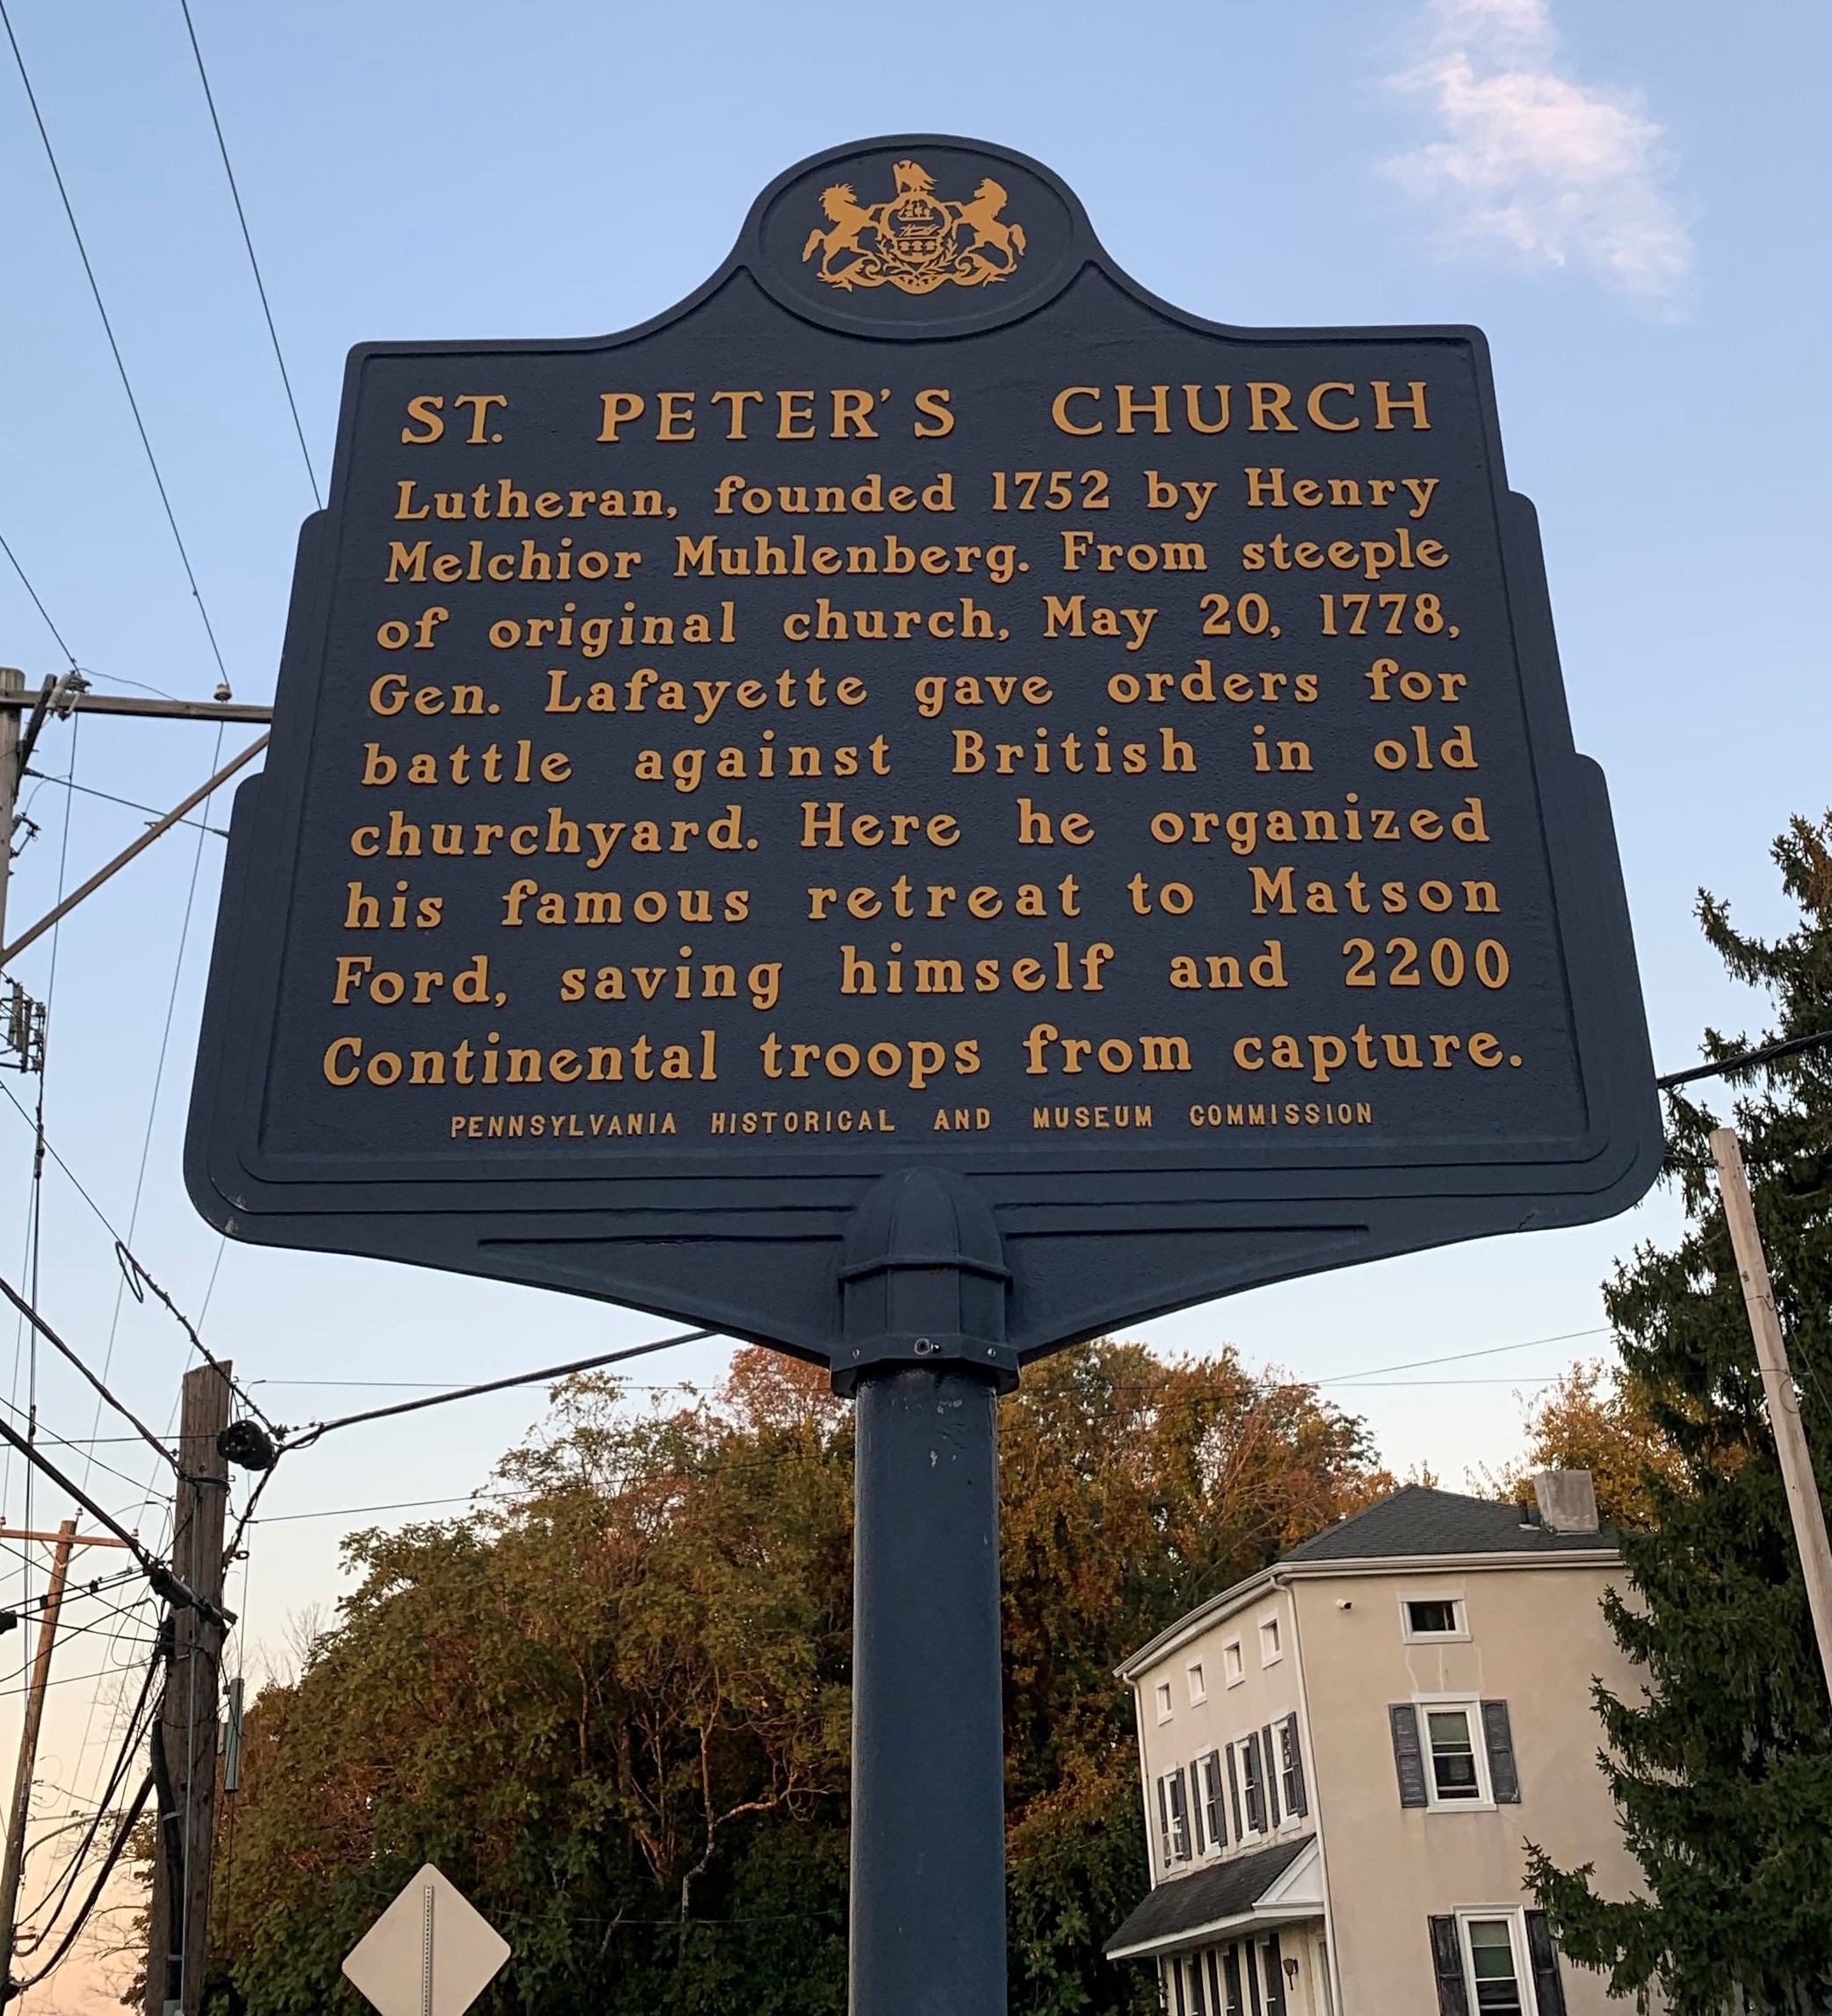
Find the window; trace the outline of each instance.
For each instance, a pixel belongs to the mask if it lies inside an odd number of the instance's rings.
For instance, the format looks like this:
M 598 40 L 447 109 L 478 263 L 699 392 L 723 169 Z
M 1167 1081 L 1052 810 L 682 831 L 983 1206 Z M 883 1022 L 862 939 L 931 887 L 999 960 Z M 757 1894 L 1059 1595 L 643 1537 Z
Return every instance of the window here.
M 1161 1723 L 1169 1720 L 1172 1716 L 1171 1687 L 1169 1681 L 1157 1683 L 1155 1689 L 1155 1694 L 1157 1719 Z
M 1282 1656 L 1278 1618 L 1275 1616 L 1263 1620 L 1258 1626 L 1261 1663 L 1264 1666 L 1276 1663 Z
M 1201 1955 L 1191 1955 L 1184 1963 L 1188 1976 L 1190 2016 L 1209 2016 Z
M 1225 1801 L 1222 1764 L 1219 1752 L 1212 1751 L 1198 1759 L 1195 1767 L 1195 1801 L 1198 1853 L 1213 1853 L 1226 1846 Z
M 1466 1918 L 1461 1922 L 1467 1948 L 1476 2016 L 1524 2016 L 1520 1969 L 1517 1962 L 1514 1927 L 1510 1918 Z
M 1435 1639 L 1466 1639 L 1469 1635 L 1465 1623 L 1461 1601 L 1452 1598 L 1408 1599 L 1401 1604 L 1405 1639 L 1408 1642 Z
M 1192 1705 L 1202 1703 L 1206 1699 L 1203 1665 L 1199 1661 L 1188 1665 L 1187 1673 L 1189 1700 Z
M 1559 1969 L 1557 1951 L 1543 1913 L 1491 1906 L 1428 1919 L 1439 2016 L 1563 2016 L 1567 2006 Z
M 1430 1697 L 1389 1705 L 1388 1712 L 1401 1804 L 1406 1807 L 1450 1808 L 1520 1803 L 1522 1793 L 1507 1701 Z
M 1430 1763 L 1430 1788 L 1434 1803 L 1480 1801 L 1483 1795 L 1468 1707 L 1426 1707 L 1424 1715 Z
M 1162 1864 L 1167 1868 L 1191 1859 L 1190 1820 L 1185 1774 L 1180 1767 L 1157 1779 L 1157 1799 Z
M 1223 1648 L 1223 1668 L 1226 1685 L 1232 1687 L 1240 1683 L 1244 1678 L 1243 1657 L 1241 1641 L 1237 1639 L 1228 1642 Z
M 1235 1748 L 1239 1759 L 1241 1785 L 1246 1832 L 1259 1834 L 1268 1831 L 1268 1817 L 1265 1790 L 1257 1734 L 1235 1744 Z
M 1285 1810 L 1289 1816 L 1303 1817 L 1307 1810 L 1297 1718 L 1294 1715 L 1286 1717 L 1278 1727 L 1277 1738 L 1279 1779 Z

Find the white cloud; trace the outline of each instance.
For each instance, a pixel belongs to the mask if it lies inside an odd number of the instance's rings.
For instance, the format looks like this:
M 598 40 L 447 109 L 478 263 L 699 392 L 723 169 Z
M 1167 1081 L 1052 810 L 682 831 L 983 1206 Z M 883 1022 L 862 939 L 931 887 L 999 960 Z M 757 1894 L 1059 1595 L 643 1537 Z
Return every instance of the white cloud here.
M 1443 136 L 1384 163 L 1387 173 L 1427 208 L 1446 248 L 1488 249 L 1530 268 L 1584 269 L 1652 313 L 1674 314 L 1684 297 L 1692 266 L 1691 241 L 1665 186 L 1669 164 L 1660 126 L 1647 116 L 1639 93 L 1585 84 L 1568 75 L 1546 0 L 1426 0 L 1427 48 L 1420 62 L 1390 82 L 1431 102 Z

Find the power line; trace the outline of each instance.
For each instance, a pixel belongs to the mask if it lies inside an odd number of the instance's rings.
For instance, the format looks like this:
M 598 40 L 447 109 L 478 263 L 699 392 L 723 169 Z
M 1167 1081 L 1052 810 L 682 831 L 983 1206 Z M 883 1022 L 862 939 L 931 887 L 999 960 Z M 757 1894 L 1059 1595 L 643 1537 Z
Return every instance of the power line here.
M 227 683 L 227 670 L 99 286 L 4 0 L 0 0 L 0 26 L 4 26 L 48 163 L 122 384 L 181 562 L 221 678 Z
M 0 1275 L 0 1296 L 4 1296 L 35 1330 L 83 1375 L 102 1400 L 111 1406 L 138 1431 L 140 1437 L 177 1471 L 179 1468 L 177 1458 L 140 1418 L 112 1392 L 104 1379 L 92 1371 L 81 1356 L 59 1336 L 30 1304 Z
M 165 816 L 160 809 L 127 799 L 96 788 L 76 783 L 72 779 L 55 777 L 29 770 L 24 774 L 39 782 L 57 784 L 74 791 L 98 798 L 123 807 L 145 813 L 157 818 Z M 229 836 L 226 830 L 206 826 L 202 829 L 225 840 Z M 199 826 L 203 822 L 183 819 L 178 825 Z
M 540 1383 L 600 1368 L 679 1345 L 720 1335 L 715 1328 L 701 1328 L 665 1336 L 638 1346 L 496 1380 L 454 1389 L 446 1392 L 359 1413 L 325 1422 L 310 1423 L 281 1445 L 281 1453 L 312 1446 L 323 1435 L 337 1429 L 421 1410 L 455 1400 Z
M 0 534 L 0 547 L 43 621 L 74 669 L 77 661 L 7 540 Z
M 140 1539 L 54 1465 L 25 1437 L 19 1435 L 4 1419 L 0 1419 L 0 1437 L 25 1456 L 29 1465 L 41 1472 L 99 1522 L 127 1548 L 155 1590 L 174 1606 L 194 1608 L 209 1622 L 223 1625 L 228 1622 L 217 1605 L 191 1591 L 168 1565 L 151 1554 Z
M 179 1 L 219 148 L 289 408 L 316 504 L 322 509 L 322 500 L 244 211 L 187 1 Z
M 1611 1333 L 1611 1326 L 1597 1326 L 1582 1330 L 1522 1340 L 1512 1344 L 1462 1352 L 1376 1368 L 1358 1368 L 1352 1372 L 1308 1383 L 1321 1387 L 1345 1384 L 1350 1381 L 1380 1377 L 1389 1374 L 1479 1359 L 1548 1344 L 1563 1342 Z
M 112 1239 L 115 1246 L 117 1261 L 124 1275 L 134 1276 L 151 1289 L 184 1330 L 201 1357 L 227 1379 L 235 1394 L 271 1428 L 275 1426 L 244 1387 L 229 1375 L 223 1364 L 203 1344 L 196 1328 L 141 1263 L 100 1206 L 40 1128 L 39 1132 L 41 1150 L 58 1167 Z M 36 1124 L 2 1079 L 0 1091 L 29 1127 Z M 94 1435 L 88 1438 L 59 1438 L 72 1447 L 98 1446 L 110 1439 Z M 142 1299 L 140 1289 L 134 1288 L 136 1300 Z
M 1825 1031 L 1778 1042 L 1660 1077 L 1655 1080 L 1658 1089 L 1666 1091 L 1700 1079 L 1723 1075 L 1832 1044 L 1832 1031 Z

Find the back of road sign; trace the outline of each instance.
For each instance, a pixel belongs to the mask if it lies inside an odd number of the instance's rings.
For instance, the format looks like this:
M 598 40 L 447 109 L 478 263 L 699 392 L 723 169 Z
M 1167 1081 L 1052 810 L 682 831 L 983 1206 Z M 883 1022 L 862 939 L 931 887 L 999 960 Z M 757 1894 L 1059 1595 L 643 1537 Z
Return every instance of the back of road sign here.
M 441 1871 L 430 1863 L 423 1867 L 345 1959 L 341 1970 L 382 2016 L 463 2016 L 510 1956 L 510 1947 Z
M 366 344 L 351 356 L 329 505 L 304 527 L 266 772 L 238 793 L 188 1140 L 187 1179 L 200 1211 L 235 1237 L 394 1258 L 615 1298 L 830 1361 L 842 1330 L 843 1241 L 874 1181 L 923 1167 L 973 1194 L 1014 1358 L 1252 1283 L 1504 1230 L 1588 1222 L 1626 1208 L 1655 1176 L 1661 1138 L 1633 954 L 1602 776 L 1571 744 L 1532 509 L 1506 488 L 1486 344 L 1463 327 L 1254 331 L 1211 324 L 1152 298 L 1112 265 L 1069 190 L 1039 163 L 975 141 L 916 136 L 860 143 L 804 162 L 757 199 L 728 263 L 684 303 L 629 333 L 595 340 Z

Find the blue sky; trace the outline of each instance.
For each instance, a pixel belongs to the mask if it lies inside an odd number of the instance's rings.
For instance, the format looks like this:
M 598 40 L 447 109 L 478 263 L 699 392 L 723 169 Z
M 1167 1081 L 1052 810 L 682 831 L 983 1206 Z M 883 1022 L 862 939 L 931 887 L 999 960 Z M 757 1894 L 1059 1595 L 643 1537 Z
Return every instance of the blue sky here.
M 1827 807 L 1823 561 L 1817 563 L 1827 424 L 1821 83 L 1832 40 L 1824 10 L 1778 3 L 1725 18 L 1688 0 L 1306 0 L 1301 5 L 942 4 L 916 8 L 612 6 L 194 0 L 193 13 L 321 481 L 346 347 L 363 338 L 592 334 L 653 315 L 720 260 L 756 189 L 800 155 L 877 131 L 953 130 L 1026 149 L 1069 179 L 1115 257 L 1155 291 L 1215 319 L 1249 323 L 1475 322 L 1491 337 L 1512 481 L 1539 505 L 1577 739 L 1609 775 L 1659 1062 L 1689 1062 L 1702 1024 L 1754 1028 L 1760 1009 L 1722 979 L 1690 915 L 1701 883 L 1759 928 L 1785 921 L 1766 844 L 1791 813 Z M 647 1320 L 562 1300 L 343 1261 L 229 1251 L 193 1217 L 178 1182 L 178 1146 L 221 842 L 190 829 L 170 837 L 21 962 L 20 978 L 54 1005 L 45 1116 L 53 1145 L 120 1230 L 175 1295 L 207 1328 L 247 1377 L 440 1381 L 563 1358 L 654 1333 Z M 176 0 L 8 3 L 233 688 L 244 699 L 271 694 L 298 522 L 312 501 Z M 105 690 L 208 696 L 219 677 L 8 51 L 0 47 L 1 528 L 78 661 Z M 1162 1344 L 1199 1351 L 1222 1340 L 1310 1377 L 1370 1418 L 1396 1468 L 1427 1460 L 1451 1483 L 1517 1441 L 1516 1386 L 1604 1341 L 1589 1337 L 1412 1375 L 1496 1383 L 1372 1388 L 1353 1376 L 1406 1361 L 1591 1330 L 1611 1258 L 1673 1222 L 1661 1201 L 1611 1225 L 1459 1249 L 1259 1293 L 1155 1326 Z M 462 1494 L 538 1409 L 532 1399 L 478 1405 L 328 1443 L 274 1486 L 276 1514 Z M 54 1167 L 45 1182 L 41 1288 L 46 1308 L 163 1423 L 184 1357 L 170 1320 L 119 1295 L 109 1235 Z M 216 730 L 91 720 L 47 731 L 37 767 L 161 808 L 208 774 Z M 40 783 L 9 909 L 22 923 L 134 834 L 141 814 Z M 286 1611 L 335 1593 L 337 1519 L 266 1526 L 250 1572 L 254 1637 L 275 1637 Z M 64 661 L 17 579 L 0 561 L 0 656 L 37 680 Z M 31 1135 L 0 1102 L 0 1267 L 21 1264 Z M 291 1420 L 358 1402 L 362 1390 L 273 1386 L 273 1409 Z M 47 1370 L 45 1417 L 70 1436 L 91 1434 L 90 1406 Z M 655 1378 L 716 1370 L 705 1349 L 656 1362 Z

